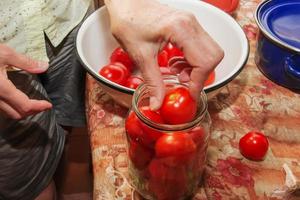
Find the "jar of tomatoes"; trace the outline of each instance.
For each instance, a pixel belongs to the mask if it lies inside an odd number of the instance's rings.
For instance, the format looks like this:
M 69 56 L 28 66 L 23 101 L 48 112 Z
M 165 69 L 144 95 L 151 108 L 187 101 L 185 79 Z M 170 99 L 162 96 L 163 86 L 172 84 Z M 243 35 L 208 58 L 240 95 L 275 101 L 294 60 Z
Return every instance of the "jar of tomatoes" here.
M 140 85 L 136 90 L 133 97 L 132 106 L 125 123 L 126 134 L 128 143 L 129 173 L 131 183 L 138 193 L 144 198 L 154 200 L 178 200 L 191 198 L 196 190 L 202 175 L 205 165 L 211 121 L 207 108 L 207 101 L 205 93 L 203 91 L 196 101 L 192 98 L 186 85 L 180 83 L 174 78 L 165 78 L 166 95 L 160 110 L 154 111 L 149 108 L 149 92 L 144 84 Z

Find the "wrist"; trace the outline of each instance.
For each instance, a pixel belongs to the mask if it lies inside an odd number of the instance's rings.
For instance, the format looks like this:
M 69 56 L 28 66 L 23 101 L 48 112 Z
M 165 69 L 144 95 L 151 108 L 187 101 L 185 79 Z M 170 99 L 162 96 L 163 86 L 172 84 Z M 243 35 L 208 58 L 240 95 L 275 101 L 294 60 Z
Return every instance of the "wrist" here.
M 104 2 L 108 10 L 111 17 L 117 17 L 122 14 L 125 14 L 126 12 L 130 12 L 130 10 L 134 9 L 134 7 L 138 5 L 139 1 L 143 1 L 141 0 L 104 0 Z

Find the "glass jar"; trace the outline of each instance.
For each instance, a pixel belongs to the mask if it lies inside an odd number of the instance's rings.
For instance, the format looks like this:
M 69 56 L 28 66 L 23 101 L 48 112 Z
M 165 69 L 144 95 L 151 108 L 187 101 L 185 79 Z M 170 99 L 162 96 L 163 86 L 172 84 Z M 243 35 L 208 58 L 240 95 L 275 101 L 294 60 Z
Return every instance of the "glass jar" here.
M 205 165 L 206 159 L 207 149 L 210 132 L 211 119 L 207 110 L 207 99 L 204 92 L 201 93 L 197 103 L 197 113 L 194 119 L 188 123 L 172 125 L 160 123 L 156 115 L 150 115 L 151 120 L 143 114 L 148 112 L 147 106 L 149 105 L 149 92 L 143 83 L 136 90 L 133 97 L 132 106 L 127 118 L 125 124 L 128 146 L 129 168 L 129 174 L 131 183 L 138 193 L 144 198 L 154 200 L 174 200 L 189 199 L 194 194 L 201 179 Z M 178 82 L 174 76 L 164 79 L 167 90 L 177 87 L 187 87 Z M 159 152 L 161 148 L 165 154 Z

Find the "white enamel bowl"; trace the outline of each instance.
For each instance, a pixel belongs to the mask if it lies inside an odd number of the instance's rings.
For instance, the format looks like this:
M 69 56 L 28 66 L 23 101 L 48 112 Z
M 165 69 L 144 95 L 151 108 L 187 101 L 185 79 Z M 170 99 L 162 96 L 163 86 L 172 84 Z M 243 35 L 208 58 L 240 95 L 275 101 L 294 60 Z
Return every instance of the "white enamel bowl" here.
M 247 39 L 242 29 L 236 21 L 232 17 L 221 10 L 207 3 L 196 0 L 161 0 L 161 2 L 169 5 L 178 9 L 182 9 L 193 13 L 204 28 L 218 43 L 223 49 L 225 53 L 225 57 L 215 70 L 216 74 L 216 79 L 214 83 L 204 88 L 204 89 L 210 99 L 212 97 L 216 94 L 227 84 L 238 75 L 247 61 L 249 52 L 249 48 Z M 80 28 L 76 39 L 76 43 L 78 55 L 83 65 L 86 69 L 88 73 L 92 75 L 99 83 L 102 87 L 114 100 L 127 107 L 131 107 L 131 100 L 134 90 L 122 86 L 110 81 L 98 74 L 100 68 L 108 64 L 110 55 L 115 48 L 119 46 L 117 42 L 112 35 L 110 31 L 110 25 L 108 13 L 106 7 L 102 7 L 89 16 Z

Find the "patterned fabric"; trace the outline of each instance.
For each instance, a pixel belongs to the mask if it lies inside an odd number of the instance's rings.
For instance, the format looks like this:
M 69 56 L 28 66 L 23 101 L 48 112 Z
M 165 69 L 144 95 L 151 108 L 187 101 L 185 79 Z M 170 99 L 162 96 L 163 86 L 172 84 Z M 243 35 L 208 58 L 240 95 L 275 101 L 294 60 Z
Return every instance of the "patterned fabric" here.
M 56 47 L 75 26 L 80 23 L 86 13 L 90 3 L 90 0 L 0 0 L 0 42 L 8 45 L 20 53 L 26 54 L 37 60 L 48 60 L 45 46 L 44 31 L 51 41 L 52 45 Z
M 253 17 L 254 11 L 260 0 L 241 0 L 239 9 L 235 14 L 235 18 L 243 28 L 249 40 L 251 50 L 249 60 L 243 71 L 223 90 L 209 102 L 209 109 L 212 119 L 212 135 L 208 152 L 208 161 L 203 183 L 193 200 L 273 200 L 288 199 L 289 194 L 294 199 L 300 199 L 296 191 L 300 185 L 300 95 L 277 85 L 265 78 L 255 65 L 254 56 L 256 45 L 256 37 L 258 30 Z M 128 182 L 127 173 L 126 139 L 124 129 L 124 120 L 127 110 L 118 105 L 106 94 L 102 90 L 94 79 L 88 76 L 86 101 L 89 130 L 92 152 L 94 176 L 94 200 L 129 200 L 136 194 Z M 260 162 L 249 161 L 241 156 L 238 147 L 238 141 L 246 133 L 252 130 L 258 130 L 263 132 L 268 136 L 270 147 L 265 160 Z

